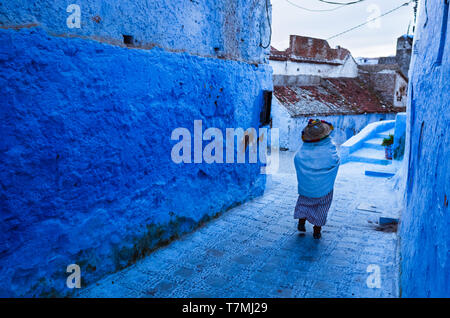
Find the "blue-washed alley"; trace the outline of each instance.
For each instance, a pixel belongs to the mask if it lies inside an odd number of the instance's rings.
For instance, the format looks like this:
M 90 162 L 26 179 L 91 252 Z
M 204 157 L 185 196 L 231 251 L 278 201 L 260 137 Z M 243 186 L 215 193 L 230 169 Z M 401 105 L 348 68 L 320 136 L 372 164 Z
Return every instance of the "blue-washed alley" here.
M 380 215 L 395 208 L 395 193 L 392 189 L 392 180 L 384 178 L 365 176 L 364 171 L 369 168 L 377 168 L 373 164 L 351 162 L 341 166 L 336 182 L 334 201 L 329 213 L 328 223 L 323 229 L 322 240 L 314 240 L 312 236 L 312 226 L 308 223 L 306 235 L 297 231 L 293 211 L 297 199 L 295 173 L 292 162 L 292 153 L 281 153 L 281 163 L 279 173 L 272 176 L 272 180 L 263 196 L 228 211 L 218 218 L 208 223 L 196 231 L 158 250 L 129 268 L 109 276 L 90 286 L 81 288 L 78 296 L 85 297 L 398 297 L 398 276 L 397 233 L 388 231 L 380 231 L 377 222 Z M 370 265 L 379 266 L 381 277 L 380 288 L 369 288 L 367 282 L 372 273 Z
M 180 0 L 82 0 L 75 3 L 60 0 L 0 1 L 0 252 L 0 298 L 197 297 L 246 297 L 303 298 L 344 297 L 431 298 L 450 297 L 450 125 L 450 72 L 449 1 L 379 0 L 377 6 L 363 0 L 341 2 L 315 1 L 304 8 L 289 0 Z M 304 218 L 312 221 L 301 234 Z

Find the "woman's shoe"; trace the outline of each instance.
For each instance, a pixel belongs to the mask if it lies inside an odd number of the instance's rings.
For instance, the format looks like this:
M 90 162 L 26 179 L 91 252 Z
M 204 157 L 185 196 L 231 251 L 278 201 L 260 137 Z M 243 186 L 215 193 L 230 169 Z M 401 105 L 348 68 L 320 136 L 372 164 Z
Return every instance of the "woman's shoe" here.
M 321 237 L 321 227 L 319 226 L 314 226 L 313 228 L 314 232 L 313 235 L 314 239 L 320 239 Z
M 305 224 L 306 220 L 307 219 L 302 218 L 304 219 L 299 219 L 298 226 L 298 231 L 305 232 L 306 232 Z

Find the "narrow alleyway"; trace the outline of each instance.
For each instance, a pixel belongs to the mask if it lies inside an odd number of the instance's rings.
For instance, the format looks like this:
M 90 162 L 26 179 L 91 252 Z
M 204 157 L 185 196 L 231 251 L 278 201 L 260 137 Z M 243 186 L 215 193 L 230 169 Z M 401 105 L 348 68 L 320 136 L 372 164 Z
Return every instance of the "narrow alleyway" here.
M 376 223 L 382 212 L 390 213 L 395 207 L 395 197 L 388 179 L 364 175 L 364 170 L 375 166 L 368 163 L 352 162 L 342 165 L 337 178 L 333 202 L 321 241 L 312 238 L 312 226 L 308 223 L 306 235 L 297 231 L 293 211 L 297 199 L 295 174 L 292 162 L 292 153 L 281 153 L 281 165 L 279 174 L 273 176 L 265 195 L 233 209 L 194 232 L 157 251 L 127 269 L 104 278 L 96 284 L 80 290 L 80 297 L 398 297 L 398 273 L 397 234 L 389 231 L 380 231 Z M 381 288 L 368 288 L 366 281 L 371 274 L 366 271 L 371 264 L 379 266 L 381 277 Z

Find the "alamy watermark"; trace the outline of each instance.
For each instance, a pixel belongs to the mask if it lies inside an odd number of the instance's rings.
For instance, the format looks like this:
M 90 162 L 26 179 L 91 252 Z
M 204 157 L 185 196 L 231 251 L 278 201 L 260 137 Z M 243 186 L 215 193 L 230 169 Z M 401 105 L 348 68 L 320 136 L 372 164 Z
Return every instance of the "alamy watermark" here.
M 66 22 L 67 27 L 71 29 L 76 28 L 81 28 L 81 9 L 79 5 L 75 4 L 69 4 L 66 10 L 67 13 L 72 13 L 67 17 Z
M 377 288 L 377 289 L 381 288 L 381 273 L 380 266 L 375 264 L 371 264 L 367 266 L 366 272 L 371 274 L 367 277 L 366 282 L 366 284 L 368 288 Z
M 79 265 L 75 264 L 71 264 L 67 266 L 66 271 L 66 272 L 71 274 L 67 277 L 66 283 L 66 286 L 71 289 L 76 288 L 81 288 L 81 270 Z
M 226 128 L 224 133 L 221 129 L 210 127 L 203 131 L 202 120 L 194 120 L 193 138 L 188 128 L 178 127 L 172 131 L 171 140 L 179 141 L 172 147 L 171 158 L 174 163 L 206 163 L 210 164 L 235 163 L 241 164 L 246 162 L 246 158 L 248 153 L 248 163 L 262 163 L 266 165 L 261 169 L 261 173 L 266 174 L 272 174 L 278 172 L 279 162 L 279 128 L 249 128 L 245 130 L 242 128 Z M 209 142 L 203 147 L 203 141 Z M 270 137 L 270 143 L 267 141 Z

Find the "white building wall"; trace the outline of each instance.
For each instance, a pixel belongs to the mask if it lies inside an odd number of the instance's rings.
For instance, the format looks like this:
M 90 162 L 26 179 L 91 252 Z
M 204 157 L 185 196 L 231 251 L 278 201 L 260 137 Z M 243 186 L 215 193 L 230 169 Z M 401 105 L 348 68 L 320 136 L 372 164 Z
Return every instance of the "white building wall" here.
M 378 64 L 378 58 L 371 58 L 357 57 L 359 58 L 355 58 L 356 62 L 360 65 L 373 65 Z
M 396 107 L 406 107 L 407 101 L 407 88 L 408 84 L 402 76 L 397 75 L 396 82 L 394 98 L 394 103 L 392 104 Z M 398 100 L 397 96 L 402 96 L 401 100 Z
M 332 123 L 335 129 L 332 134 L 332 137 L 337 146 L 339 146 L 352 136 L 358 133 L 366 126 L 370 123 L 382 120 L 388 120 L 395 119 L 396 113 L 389 113 L 385 114 L 381 113 L 368 114 L 346 115 L 320 116 L 297 117 L 295 118 L 291 117 L 285 107 L 281 105 L 277 98 L 275 96 L 272 101 L 272 128 L 279 128 L 280 138 L 280 148 L 296 152 L 302 143 L 301 138 L 301 133 L 310 118 L 318 118 Z
M 358 71 L 357 64 L 352 57 L 348 57 L 342 65 L 323 64 L 303 62 L 282 61 L 270 60 L 269 63 L 272 66 L 274 74 L 279 75 L 314 75 L 324 77 L 349 77 L 353 78 L 358 76 Z

